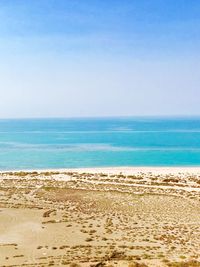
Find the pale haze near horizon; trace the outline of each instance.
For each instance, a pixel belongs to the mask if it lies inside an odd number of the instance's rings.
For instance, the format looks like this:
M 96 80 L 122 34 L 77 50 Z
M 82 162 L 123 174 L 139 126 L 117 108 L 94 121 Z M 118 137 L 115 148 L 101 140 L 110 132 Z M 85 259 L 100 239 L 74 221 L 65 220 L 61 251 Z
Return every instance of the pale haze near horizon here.
M 70 117 L 121 116 L 154 116 L 200 115 L 199 101 L 200 97 L 200 58 L 199 54 L 200 34 L 200 3 L 178 0 L 175 6 L 171 0 L 167 1 L 167 6 L 161 1 L 156 1 L 151 5 L 146 1 L 74 1 L 73 4 L 67 1 L 41 1 L 42 3 L 30 1 L 8 1 L 0 2 L 0 102 L 0 118 L 57 117 Z

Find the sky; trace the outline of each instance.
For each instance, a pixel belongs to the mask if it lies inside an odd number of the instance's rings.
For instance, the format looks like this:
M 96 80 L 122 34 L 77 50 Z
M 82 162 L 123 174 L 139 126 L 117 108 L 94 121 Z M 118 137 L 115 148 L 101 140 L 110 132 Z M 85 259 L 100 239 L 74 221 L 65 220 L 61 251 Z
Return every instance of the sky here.
M 80 117 L 129 116 L 200 116 L 200 1 L 193 0 L 77 0 L 0 0 L 0 118 Z

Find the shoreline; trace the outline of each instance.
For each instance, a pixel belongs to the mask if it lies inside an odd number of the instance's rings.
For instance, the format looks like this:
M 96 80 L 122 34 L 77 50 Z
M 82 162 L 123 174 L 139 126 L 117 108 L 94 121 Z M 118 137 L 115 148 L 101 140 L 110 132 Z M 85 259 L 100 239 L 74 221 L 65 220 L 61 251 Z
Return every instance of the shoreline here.
M 138 166 L 140 167 L 132 166 L 134 167 L 129 166 L 123 167 L 125 166 L 118 166 L 116 167 L 104 167 L 74 168 L 67 168 L 37 169 L 33 169 L 5 170 L 0 170 L 0 174 L 12 172 L 12 173 L 27 172 L 27 173 L 36 172 L 40 173 L 47 172 L 70 172 L 85 173 L 83 172 L 92 173 L 99 173 L 103 172 L 107 174 L 109 173 L 113 174 L 118 173 L 129 174 L 146 173 L 161 174 L 165 174 L 169 173 L 172 174 L 187 173 L 200 174 L 200 166 L 185 166 L 181 167 L 181 166 L 174 167 L 170 166 L 169 167 L 161 166 Z

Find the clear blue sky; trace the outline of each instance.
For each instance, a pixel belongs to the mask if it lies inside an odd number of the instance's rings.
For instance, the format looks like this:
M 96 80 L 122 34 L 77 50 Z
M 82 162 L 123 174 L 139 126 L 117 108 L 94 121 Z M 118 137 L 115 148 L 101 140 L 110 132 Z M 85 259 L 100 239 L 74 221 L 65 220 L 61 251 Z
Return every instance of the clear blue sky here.
M 102 116 L 167 115 L 200 115 L 200 1 L 195 0 L 71 0 L 0 0 L 0 117 L 47 117 Z

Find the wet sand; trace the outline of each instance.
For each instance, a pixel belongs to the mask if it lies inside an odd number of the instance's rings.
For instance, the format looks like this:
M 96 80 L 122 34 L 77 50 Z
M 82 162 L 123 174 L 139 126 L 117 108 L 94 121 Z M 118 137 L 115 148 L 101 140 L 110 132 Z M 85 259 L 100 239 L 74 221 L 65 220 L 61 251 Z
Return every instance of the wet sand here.
M 0 266 L 69 266 L 73 267 L 82 266 L 127 266 L 131 267 L 160 266 L 200 266 L 200 168 L 132 168 L 112 168 L 69 170 L 59 170 L 19 172 L 4 172 L 0 174 Z

